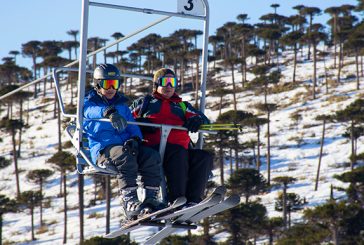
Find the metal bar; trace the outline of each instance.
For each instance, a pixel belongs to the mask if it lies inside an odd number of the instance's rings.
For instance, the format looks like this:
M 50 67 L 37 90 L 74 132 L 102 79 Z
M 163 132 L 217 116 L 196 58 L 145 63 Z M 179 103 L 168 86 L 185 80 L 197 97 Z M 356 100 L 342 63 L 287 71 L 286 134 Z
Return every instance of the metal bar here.
M 208 62 L 208 47 L 209 27 L 209 11 L 210 13 L 209 6 L 207 0 L 202 0 L 205 6 L 205 14 L 206 18 L 204 20 L 204 36 L 203 40 L 202 57 L 202 66 L 201 85 L 201 89 L 200 110 L 203 114 L 205 110 L 205 106 L 206 102 L 205 103 L 206 90 L 207 68 Z M 203 134 L 199 132 L 199 138 L 197 144 L 199 149 L 203 149 Z
M 86 71 L 87 49 L 87 41 L 88 27 L 89 5 L 89 0 L 82 0 L 81 19 L 80 45 L 79 73 L 78 74 L 78 90 L 77 113 L 76 127 L 75 136 L 78 143 L 76 147 L 78 153 L 81 149 L 82 140 L 83 124 L 83 111 L 84 101 L 85 89 Z
M 201 20 L 205 20 L 206 17 L 204 16 L 200 16 L 188 14 L 171 12 L 165 11 L 156 10 L 144 8 L 131 7 L 118 5 L 108 4 L 104 3 L 90 2 L 90 5 L 93 6 L 99 7 L 110 8 L 125 10 L 129 11 L 140 12 L 148 14 L 156 14 L 163 15 L 180 17 L 185 18 L 197 19 Z
M 87 57 L 88 58 L 116 44 L 126 40 L 138 34 L 143 31 L 156 25 L 172 17 L 168 16 L 160 19 L 126 36 L 117 40 L 116 40 L 108 45 L 103 47 L 88 54 Z M 41 77 L 23 86 L 8 93 L 4 95 L 0 96 L 0 101 L 28 87 L 37 83 L 50 76 L 52 76 L 52 71 Z M 80 60 L 76 60 L 64 66 L 65 67 L 70 67 L 78 63 L 79 61 Z
M 55 85 L 56 90 L 58 97 L 59 102 L 61 111 L 64 117 L 75 118 L 78 116 L 74 114 L 67 114 L 65 111 L 64 104 L 62 96 L 60 89 L 57 73 L 61 71 L 61 70 L 68 71 L 78 71 L 78 68 L 62 67 L 58 68 L 55 68 L 52 73 L 53 78 Z M 92 71 L 88 70 L 86 72 L 92 73 Z

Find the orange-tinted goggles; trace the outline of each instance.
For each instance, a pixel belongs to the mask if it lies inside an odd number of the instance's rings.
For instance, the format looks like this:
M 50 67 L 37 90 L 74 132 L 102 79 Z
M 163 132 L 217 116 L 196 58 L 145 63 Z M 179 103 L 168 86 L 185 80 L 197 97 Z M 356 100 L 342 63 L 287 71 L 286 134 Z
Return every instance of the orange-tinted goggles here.
M 106 89 L 106 90 L 111 88 L 112 86 L 115 90 L 119 89 L 120 85 L 121 85 L 121 81 L 119 80 L 108 80 L 104 79 L 106 80 L 99 80 L 99 84 L 101 88 Z
M 168 85 L 173 88 L 176 88 L 178 83 L 177 78 L 175 77 L 163 77 L 159 78 L 159 83 L 158 85 L 163 87 L 167 87 Z

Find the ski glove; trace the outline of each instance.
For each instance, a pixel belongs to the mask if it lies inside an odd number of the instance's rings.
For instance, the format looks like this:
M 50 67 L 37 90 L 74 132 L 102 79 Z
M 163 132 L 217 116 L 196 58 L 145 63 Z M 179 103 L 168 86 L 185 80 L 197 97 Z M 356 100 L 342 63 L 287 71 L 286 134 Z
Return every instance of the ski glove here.
M 156 129 L 158 128 L 150 126 L 146 126 L 138 125 L 140 129 L 143 134 L 146 133 L 154 133 L 158 130 Z M 142 118 L 136 118 L 135 120 L 136 122 L 149 123 L 153 123 L 149 120 L 151 119 L 140 117 Z
M 113 127 L 120 133 L 121 132 L 127 127 L 127 122 L 123 116 L 121 116 L 115 108 L 114 106 L 109 106 L 104 110 L 103 115 L 105 118 L 109 118 Z
M 133 156 L 137 156 L 139 151 L 139 146 L 141 142 L 141 139 L 139 137 L 135 136 L 136 137 L 131 138 L 124 142 L 123 150 L 124 152 L 128 152 Z
M 193 116 L 187 120 L 183 126 L 187 128 L 188 130 L 189 131 L 194 133 L 198 131 L 200 127 L 203 123 L 204 122 L 202 118 L 199 116 Z

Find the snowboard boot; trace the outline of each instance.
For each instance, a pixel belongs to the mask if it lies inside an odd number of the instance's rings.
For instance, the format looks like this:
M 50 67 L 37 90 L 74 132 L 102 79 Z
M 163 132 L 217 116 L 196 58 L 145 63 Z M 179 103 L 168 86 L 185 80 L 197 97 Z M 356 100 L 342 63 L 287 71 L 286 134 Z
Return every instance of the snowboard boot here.
M 167 205 L 160 201 L 159 198 L 159 187 L 155 187 L 145 186 L 145 198 L 142 204 L 142 212 L 145 213 L 152 213 L 165 208 L 167 207 Z
M 137 187 L 128 187 L 121 190 L 121 197 L 123 210 L 125 215 L 128 220 L 132 220 L 137 218 L 137 217 L 140 213 L 142 209 L 141 204 L 143 204 L 139 201 L 137 193 Z

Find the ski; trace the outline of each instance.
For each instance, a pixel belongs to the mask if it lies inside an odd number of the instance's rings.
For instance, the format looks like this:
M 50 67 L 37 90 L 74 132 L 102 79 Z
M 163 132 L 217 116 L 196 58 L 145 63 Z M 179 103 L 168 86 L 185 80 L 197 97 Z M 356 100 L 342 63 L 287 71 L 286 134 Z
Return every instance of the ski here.
M 151 221 L 158 216 L 166 214 L 183 205 L 187 202 L 185 197 L 180 197 L 175 200 L 173 204 L 168 207 L 164 209 L 162 209 L 153 213 L 144 215 L 141 217 L 135 220 L 123 224 L 121 228 L 108 234 L 104 235 L 105 238 L 114 238 L 127 233 L 134 230 L 147 226 L 157 226 L 162 225 L 164 224 L 159 224 L 155 222 L 146 223 L 148 222 L 146 221 Z
M 171 214 L 160 217 L 155 220 L 160 220 L 165 219 L 168 225 L 168 221 L 170 224 L 165 227 L 161 230 L 146 240 L 143 244 L 150 245 L 148 244 L 153 244 L 153 245 L 157 243 L 177 230 L 179 229 L 172 226 L 175 224 L 181 224 L 185 222 L 190 219 L 197 214 L 202 211 L 207 210 L 215 205 L 218 205 L 223 198 L 226 192 L 226 188 L 222 186 L 218 186 L 211 195 L 198 204 L 189 208 L 183 209 Z M 170 220 L 176 218 L 172 221 Z
M 235 194 L 226 198 L 226 199 L 219 203 L 211 207 L 196 214 L 187 220 L 185 221 L 188 223 L 195 223 L 203 219 L 224 211 L 228 209 L 232 208 L 236 206 L 240 203 L 240 196 Z
M 177 218 L 175 221 L 188 219 L 192 215 L 190 214 L 195 214 L 205 209 L 218 203 L 223 199 L 226 192 L 226 188 L 222 186 L 218 186 L 209 196 L 199 203 L 191 207 L 176 211 L 176 212 L 155 218 L 154 220 L 169 220 Z

